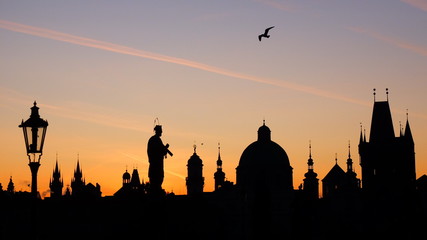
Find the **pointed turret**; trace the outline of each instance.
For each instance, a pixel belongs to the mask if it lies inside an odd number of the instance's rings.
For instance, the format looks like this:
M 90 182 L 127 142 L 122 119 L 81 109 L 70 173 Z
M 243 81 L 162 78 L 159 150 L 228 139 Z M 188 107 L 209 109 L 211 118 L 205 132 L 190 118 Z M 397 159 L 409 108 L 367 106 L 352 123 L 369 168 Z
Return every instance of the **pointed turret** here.
M 391 113 L 388 101 L 383 101 L 381 102 L 375 102 L 374 105 L 371 126 L 370 138 L 369 141 L 372 142 L 389 142 L 393 140 L 395 136 L 392 120 Z
M 134 170 L 133 170 L 130 182 L 131 188 L 135 190 L 139 189 L 141 185 L 141 183 L 138 171 L 135 167 Z
M 216 161 L 217 165 L 217 170 L 214 175 L 215 185 L 215 191 L 222 187 L 225 181 L 225 174 L 222 170 L 222 162 L 220 154 L 220 145 L 218 142 L 218 160 Z
M 348 152 L 347 167 L 347 173 L 355 172 L 353 170 L 353 162 L 351 158 L 350 144 L 350 140 L 349 142 L 348 147 Z
M 7 192 L 12 193 L 12 195 L 15 191 L 14 184 L 12 180 L 12 176 L 10 176 L 10 180 L 7 187 Z
M 319 195 L 318 182 L 317 173 L 314 172 L 314 162 L 312 158 L 311 149 L 311 141 L 309 144 L 309 158 L 307 162 L 308 168 L 308 172 L 304 175 L 305 177 L 303 181 L 303 190 L 308 201 L 309 200 L 313 200 L 318 199 Z
M 56 161 L 55 167 L 53 171 L 52 178 L 49 185 L 50 189 L 50 194 L 51 198 L 59 198 L 62 196 L 63 180 L 62 180 L 60 171 L 58 165 L 58 158 Z
M 74 175 L 71 182 L 72 196 L 79 196 L 83 191 L 86 184 L 83 178 L 82 170 L 80 166 L 79 159 L 78 157 L 76 168 L 74 172 Z
M 360 179 L 357 178 L 357 173 L 354 171 L 353 166 L 353 162 L 351 156 L 350 142 L 349 140 L 348 149 L 347 170 L 346 175 L 347 175 L 347 179 L 346 186 L 347 190 L 352 191 L 358 191 L 360 188 Z
M 407 119 L 405 129 L 404 136 L 407 142 L 410 143 L 414 144 L 414 142 L 410 126 L 408 116 L 408 112 L 407 115 Z

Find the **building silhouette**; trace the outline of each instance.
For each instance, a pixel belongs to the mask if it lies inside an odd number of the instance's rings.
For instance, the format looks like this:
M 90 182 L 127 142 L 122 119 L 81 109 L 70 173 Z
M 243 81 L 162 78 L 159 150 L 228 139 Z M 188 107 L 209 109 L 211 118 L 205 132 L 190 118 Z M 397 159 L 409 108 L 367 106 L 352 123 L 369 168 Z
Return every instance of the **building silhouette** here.
M 263 237 L 272 238 L 286 238 L 290 233 L 290 229 L 286 228 L 290 225 L 290 205 L 293 198 L 293 191 L 292 170 L 287 153 L 280 145 L 271 140 L 271 130 L 266 126 L 264 121 L 263 125 L 258 130 L 258 136 L 257 140 L 249 145 L 243 152 L 236 170 L 236 186 L 242 201 L 242 205 L 244 213 L 247 217 L 243 223 L 244 235 L 251 239 L 259 239 Z
M 222 169 L 222 162 L 220 154 L 220 147 L 218 143 L 218 158 L 216 162 L 217 167 L 217 171 L 214 174 L 214 190 L 216 191 L 223 187 L 225 182 L 225 174 Z
M 186 179 L 187 195 L 190 196 L 198 196 L 202 195 L 203 191 L 204 184 L 203 169 L 203 162 L 201 158 L 197 155 L 196 150 L 196 145 L 194 145 L 194 152 L 192 156 L 190 158 L 187 163 L 187 175 Z
M 314 160 L 312 159 L 311 144 L 310 142 L 309 147 L 309 158 L 307 162 L 308 167 L 308 171 L 304 174 L 305 178 L 303 180 L 303 184 L 302 189 L 304 194 L 304 198 L 305 198 L 312 201 L 317 200 L 319 197 L 319 179 L 317 178 L 318 174 L 314 171 Z
M 375 101 L 374 103 L 369 141 L 366 141 L 366 136 L 361 134 L 359 145 L 360 163 L 362 171 L 362 184 L 364 192 L 374 197 L 402 197 L 406 196 L 415 190 L 415 182 L 416 178 L 414 142 L 408 118 L 404 132 L 400 131 L 400 134 L 397 138 L 395 135 L 389 103 L 387 97 L 387 101 Z
M 144 198 L 146 194 L 147 188 L 146 184 L 140 180 L 138 169 L 134 168 L 131 175 L 126 169 L 125 173 L 123 173 L 122 178 L 122 186 L 118 191 L 113 194 L 114 197 L 121 199 L 135 199 L 135 200 Z
M 126 169 L 124 173 L 118 173 L 117 181 L 121 181 L 121 187 L 111 196 L 101 197 L 100 185 L 86 184 L 79 159 L 76 164 L 71 182 L 62 196 L 63 182 L 57 160 L 49 184 L 51 195 L 43 199 L 36 199 L 29 192 L 15 191 L 11 176 L 6 192 L 0 188 L 0 204 L 4 207 L 0 221 L 0 239 L 128 239 L 132 238 L 149 239 L 215 239 L 238 240 L 261 239 L 322 239 L 427 239 L 427 174 L 416 179 L 414 142 L 408 116 L 404 130 L 401 126 L 399 135 L 395 137 L 389 102 L 374 100 L 371 127 L 369 137 L 361 128 L 359 144 L 361 179 L 356 174 L 349 144 L 346 168 L 340 168 L 337 155 L 331 169 L 323 178 L 315 172 L 310 141 L 307 168 L 302 184 L 295 190 L 293 184 L 293 169 L 287 153 L 282 146 L 272 140 L 270 128 L 263 122 L 258 129 L 256 141 L 252 142 L 243 150 L 236 168 L 236 184 L 225 179 L 219 145 L 217 159 L 209 159 L 204 161 L 216 161 L 217 170 L 213 175 L 215 183 L 213 192 L 204 192 L 203 162 L 194 149 L 193 155 L 187 161 L 186 195 L 166 194 L 155 198 L 148 193 L 150 183 L 141 181 L 138 171 L 135 167 L 131 173 Z M 323 197 L 318 193 L 322 187 Z
M 51 178 L 49 183 L 50 193 L 51 198 L 57 198 L 55 199 L 62 197 L 63 181 L 62 177 L 61 179 L 61 174 L 58 165 L 58 161 L 56 161 L 55 167 L 53 171 L 52 178 Z

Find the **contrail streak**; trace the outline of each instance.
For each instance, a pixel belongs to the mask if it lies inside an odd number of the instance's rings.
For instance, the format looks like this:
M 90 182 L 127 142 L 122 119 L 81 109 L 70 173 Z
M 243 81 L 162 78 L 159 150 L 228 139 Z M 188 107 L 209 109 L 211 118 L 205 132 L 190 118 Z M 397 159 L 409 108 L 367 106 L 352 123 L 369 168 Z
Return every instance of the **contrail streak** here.
M 362 28 L 358 27 L 348 27 L 349 30 L 367 35 L 378 40 L 385 42 L 399 48 L 405 49 L 422 56 L 427 56 L 427 48 L 423 46 L 415 45 L 395 38 L 389 37 L 379 33 Z
M 173 57 L 150 52 L 111 43 L 83 37 L 77 36 L 48 29 L 31 26 L 8 21 L 4 20 L 0 20 L 0 28 L 6 29 L 12 31 L 55 40 L 88 47 L 109 51 L 117 53 L 135 56 L 148 59 L 177 64 L 193 68 L 230 77 L 279 87 L 289 89 L 314 95 L 327 98 L 367 106 L 371 105 L 367 102 L 361 101 L 307 86 L 275 79 L 263 78 L 231 71 L 213 66 L 180 58 Z

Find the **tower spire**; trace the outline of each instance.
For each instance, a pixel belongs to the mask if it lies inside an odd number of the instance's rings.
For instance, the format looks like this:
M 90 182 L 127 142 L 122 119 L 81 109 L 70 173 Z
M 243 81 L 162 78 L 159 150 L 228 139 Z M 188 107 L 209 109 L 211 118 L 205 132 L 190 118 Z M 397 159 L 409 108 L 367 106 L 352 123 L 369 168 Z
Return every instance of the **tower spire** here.
M 312 158 L 311 144 L 311 140 L 309 140 L 309 158 L 307 163 L 308 165 L 308 169 L 309 171 L 313 171 L 313 168 L 314 162 Z
M 347 172 L 353 172 L 353 167 L 352 169 L 353 162 L 351 158 L 351 154 L 350 139 L 348 142 L 348 152 L 347 167 Z
M 225 181 L 225 174 L 222 170 L 222 161 L 220 155 L 220 142 L 218 142 L 218 158 L 216 162 L 217 164 L 217 170 L 214 174 L 214 179 L 215 183 L 214 187 L 216 191 L 217 190 L 223 186 Z
M 222 167 L 222 162 L 220 154 L 220 144 L 218 141 L 218 154 L 217 165 L 217 169 L 221 169 Z
M 412 145 L 414 142 L 410 126 L 409 121 L 408 112 L 408 108 L 406 114 L 407 119 L 406 120 L 406 124 L 404 134 L 405 139 L 407 139 Z
M 374 103 L 376 99 L 376 89 L 374 87 L 373 91 Z
M 388 88 L 386 88 L 386 93 L 387 101 L 388 103 L 389 99 L 388 94 L 389 96 Z

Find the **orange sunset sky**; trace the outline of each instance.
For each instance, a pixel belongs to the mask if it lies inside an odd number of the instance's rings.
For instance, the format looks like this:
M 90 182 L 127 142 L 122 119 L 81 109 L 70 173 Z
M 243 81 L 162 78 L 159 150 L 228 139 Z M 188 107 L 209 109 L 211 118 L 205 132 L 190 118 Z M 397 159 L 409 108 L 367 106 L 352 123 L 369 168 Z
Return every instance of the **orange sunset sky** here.
M 335 1 L 276 1 L 272 0 L 222 1 L 6 1 L 0 0 L 0 156 L 0 182 L 5 190 L 11 176 L 17 191 L 30 191 L 31 175 L 25 151 L 23 135 L 18 125 L 29 117 L 33 102 L 37 100 L 41 116 L 49 122 L 41 165 L 38 175 L 38 190 L 42 196 L 49 196 L 49 181 L 57 159 L 65 185 L 69 186 L 78 158 L 87 183 L 100 183 L 103 196 L 113 195 L 121 186 L 123 173 L 137 168 L 142 180 L 148 181 L 147 141 L 153 134 L 154 121 L 157 117 L 163 127 L 163 143 L 169 143 L 174 156 L 165 159 L 164 190 L 178 194 L 186 194 L 185 179 L 187 172 L 186 165 L 195 145 L 204 165 L 205 191 L 212 191 L 219 142 L 224 171 L 228 180 L 235 182 L 235 170 L 244 149 L 257 138 L 257 129 L 265 122 L 272 132 L 272 140 L 281 145 L 288 154 L 293 171 L 294 189 L 301 183 L 307 168 L 310 140 L 315 171 L 321 180 L 335 163 L 335 154 L 340 166 L 345 169 L 349 143 L 356 173 L 361 177 L 357 145 L 361 128 L 369 135 L 375 87 L 377 101 L 385 101 L 387 88 L 396 135 L 409 118 L 415 144 L 417 178 L 427 173 L 427 13 L 427 0 Z M 257 36 L 270 26 L 276 26 L 270 32 L 271 38 L 258 41 Z

